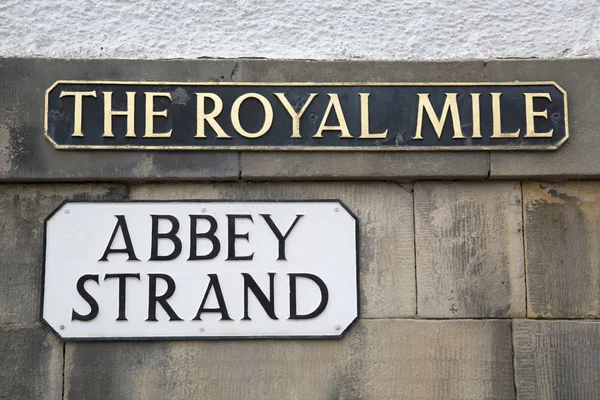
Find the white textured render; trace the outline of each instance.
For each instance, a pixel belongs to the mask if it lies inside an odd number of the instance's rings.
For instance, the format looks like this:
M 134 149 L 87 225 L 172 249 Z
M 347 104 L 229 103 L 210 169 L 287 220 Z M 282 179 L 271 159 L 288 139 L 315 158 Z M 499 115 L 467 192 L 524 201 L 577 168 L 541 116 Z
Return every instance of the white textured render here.
M 593 57 L 600 55 L 599 0 L 508 0 L 498 1 L 466 0 L 362 0 L 352 1 L 330 0 L 182 0 L 0 0 L 0 57 L 116 58 L 147 59 L 218 57 L 257 57 L 291 59 L 440 60 L 452 59 Z

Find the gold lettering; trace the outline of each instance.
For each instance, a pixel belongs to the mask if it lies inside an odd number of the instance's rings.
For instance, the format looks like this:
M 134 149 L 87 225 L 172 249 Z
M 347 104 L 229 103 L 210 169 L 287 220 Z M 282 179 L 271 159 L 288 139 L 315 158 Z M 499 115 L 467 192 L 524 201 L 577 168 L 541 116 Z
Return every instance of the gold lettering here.
M 300 119 L 308 107 L 311 102 L 317 94 L 312 92 L 309 97 L 299 112 L 297 113 L 287 99 L 284 93 L 273 93 L 280 101 L 288 112 L 292 118 L 292 134 L 291 138 L 297 139 L 301 138 L 300 131 Z
M 412 139 L 423 139 L 422 134 L 422 128 L 423 110 L 425 110 L 433 126 L 438 138 L 441 139 L 443 129 L 449 110 L 453 123 L 453 128 L 454 132 L 453 139 L 464 139 L 461 128 L 457 100 L 457 93 L 446 93 L 446 98 L 442 112 L 441 117 L 438 119 L 434 109 L 429 99 L 429 94 L 418 93 L 419 100 L 418 109 L 416 135 Z
M 480 93 L 471 93 L 472 103 L 472 111 L 473 127 L 473 131 L 472 138 L 482 138 L 481 134 L 480 121 Z
M 104 96 L 104 132 L 103 137 L 114 137 L 112 129 L 112 116 L 127 116 L 127 132 L 125 137 L 136 137 L 134 126 L 135 104 L 135 92 L 126 92 L 127 100 L 127 109 L 123 111 L 112 110 L 112 92 L 103 92 Z
M 546 108 L 544 111 L 534 111 L 533 100 L 535 97 L 548 99 L 551 103 L 552 101 L 551 97 L 549 93 L 524 93 L 525 98 L 526 110 L 526 132 L 525 137 L 538 138 L 545 138 L 552 137 L 553 133 L 553 129 L 547 132 L 535 132 L 534 119 L 536 117 L 542 117 L 546 119 L 548 118 L 548 112 Z
M 382 139 L 387 137 L 388 130 L 387 129 L 383 132 L 379 133 L 369 133 L 369 110 L 368 99 L 370 95 L 369 93 L 359 93 L 361 104 L 361 134 L 358 139 Z
M 196 138 L 206 138 L 205 133 L 205 121 L 209 123 L 209 124 L 217 134 L 217 138 L 231 139 L 231 136 L 227 135 L 220 125 L 216 122 L 215 118 L 222 112 L 223 107 L 223 103 L 220 97 L 213 93 L 196 93 L 197 99 L 197 131 Z M 208 98 L 212 100 L 214 104 L 214 109 L 210 113 L 206 114 L 205 109 L 205 99 Z
M 243 136 L 251 139 L 260 137 L 268 132 L 272 124 L 273 118 L 273 112 L 272 107 L 267 99 L 263 96 L 257 93 L 247 93 L 237 98 L 232 106 L 231 113 L 231 121 L 236 131 Z M 254 98 L 260 101 L 265 111 L 265 116 L 262 128 L 254 133 L 245 131 L 241 125 L 239 117 L 239 112 L 242 102 L 249 98 Z
M 500 99 L 501 93 L 490 93 L 492 97 L 492 111 L 493 129 L 493 133 L 491 138 L 518 138 L 520 133 L 520 128 L 515 132 L 509 133 L 511 132 L 504 133 L 502 132 L 501 123 L 501 116 Z
M 170 137 L 172 133 L 172 129 L 167 132 L 162 133 L 158 133 L 154 132 L 154 116 L 161 116 L 167 119 L 167 110 L 159 111 L 154 111 L 154 97 L 165 97 L 172 101 L 171 93 L 151 92 L 145 92 L 146 100 L 145 109 L 146 113 L 145 118 L 145 133 L 144 138 L 166 138 Z
M 322 131 L 328 130 L 341 131 L 341 135 L 340 138 L 353 138 L 348 129 L 338 95 L 329 93 L 328 96 L 331 98 L 325 112 L 321 123 L 316 134 L 312 138 L 322 138 Z M 338 120 L 339 125 L 327 126 L 325 125 L 332 108 L 334 111 Z
M 84 135 L 82 131 L 82 98 L 85 96 L 90 96 L 96 98 L 96 91 L 80 92 L 74 92 L 62 91 L 59 97 L 60 98 L 67 96 L 74 96 L 74 131 L 71 137 L 83 137 Z

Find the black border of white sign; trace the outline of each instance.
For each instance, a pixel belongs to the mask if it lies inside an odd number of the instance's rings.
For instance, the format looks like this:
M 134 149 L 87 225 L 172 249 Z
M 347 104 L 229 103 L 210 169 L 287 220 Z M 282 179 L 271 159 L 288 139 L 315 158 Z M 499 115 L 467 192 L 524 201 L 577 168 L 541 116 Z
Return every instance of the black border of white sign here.
M 187 200 L 137 200 L 93 201 L 67 200 L 62 202 L 44 221 L 43 287 L 42 291 L 40 316 L 43 323 L 49 327 L 63 341 L 151 340 L 228 339 L 306 339 L 341 338 L 359 317 L 360 292 L 359 281 L 359 233 L 358 218 L 340 200 L 326 199 L 296 200 Z M 194 303 L 200 316 L 200 309 L 210 310 L 204 303 L 211 291 L 212 277 L 206 283 L 194 288 L 189 297 L 188 279 L 176 274 L 184 266 L 204 266 L 205 268 L 189 273 L 199 275 L 213 273 L 216 266 L 220 268 L 235 265 L 231 270 L 224 269 L 230 278 L 243 268 L 256 273 L 269 272 L 268 278 L 262 277 L 256 281 L 245 276 L 237 278 L 243 282 L 242 290 L 244 294 L 243 309 L 246 318 L 250 306 L 254 310 L 262 310 L 262 313 L 252 311 L 254 320 L 248 320 L 240 317 L 239 309 L 228 323 L 248 323 L 262 326 L 267 321 L 272 329 L 275 318 L 265 319 L 263 314 L 269 314 L 255 289 L 261 291 L 272 303 L 275 309 L 275 298 L 284 299 L 278 302 L 277 323 L 283 322 L 287 328 L 274 331 L 246 334 L 239 334 L 226 329 L 221 335 L 215 327 L 217 322 L 223 324 L 223 319 L 215 322 L 216 314 L 205 314 L 214 319 L 194 320 L 186 314 L 183 321 L 173 320 L 167 310 L 160 302 L 154 302 L 155 309 L 159 309 L 160 316 L 157 321 L 150 318 L 151 293 L 157 299 L 169 291 L 170 285 L 166 280 L 160 281 L 150 275 L 161 275 L 152 272 L 170 267 L 169 271 L 179 278 L 185 294 L 178 299 L 192 297 L 190 301 Z M 316 276 L 314 259 L 341 256 L 339 265 L 319 265 L 319 271 L 329 270 L 323 279 L 327 282 L 330 298 L 341 294 L 338 286 L 342 282 L 351 295 L 356 300 L 351 302 L 335 300 L 333 308 L 322 313 L 320 323 L 324 328 L 312 326 L 307 330 L 297 329 L 298 334 L 289 329 L 290 325 L 300 328 L 310 319 L 292 319 L 292 303 L 301 298 L 296 291 L 295 282 L 292 290 L 292 281 L 302 281 L 300 274 L 313 272 Z M 81 277 L 89 275 L 97 277 L 80 282 L 82 287 L 93 289 L 101 304 L 106 304 L 107 295 L 100 292 L 100 285 L 105 284 L 107 273 L 114 274 L 117 267 L 119 273 L 142 273 L 142 280 L 123 279 L 127 290 L 121 288 L 121 278 L 112 279 L 110 291 L 112 300 L 110 306 L 110 322 L 107 318 L 108 312 L 96 321 L 100 325 L 95 325 L 89 334 L 81 331 L 69 334 L 69 324 L 75 323 L 84 324 L 90 323 L 73 316 L 80 313 L 87 315 L 92 314 L 92 303 L 85 299 L 86 290 L 75 289 Z M 191 242 L 208 243 L 206 235 L 213 227 L 213 222 L 221 226 L 212 233 L 222 242 L 221 251 L 205 263 L 192 260 Z M 233 233 L 238 235 L 233 239 L 242 245 L 241 249 L 247 254 L 253 242 L 259 244 L 257 256 L 254 260 L 244 260 L 234 263 L 229 262 L 231 243 L 229 239 Z M 122 309 L 127 311 L 129 317 L 138 318 L 133 333 L 114 334 L 115 330 L 106 324 L 124 324 L 128 321 L 115 319 L 117 308 L 120 319 Z M 139 317 L 140 301 L 130 300 L 125 307 L 125 292 L 137 300 L 134 293 L 140 293 L 140 288 L 131 284 L 143 284 L 147 287 L 148 302 L 143 303 L 149 317 L 141 322 Z M 154 247 L 158 253 L 165 254 L 176 248 L 175 242 L 164 235 L 173 232 L 181 237 L 183 247 L 175 258 L 165 262 L 157 258 L 153 259 Z M 169 334 L 157 334 L 156 325 L 149 326 L 148 324 L 164 324 L 198 324 L 191 332 L 189 328 L 183 330 L 186 334 L 179 335 L 168 330 Z M 244 211 L 255 213 L 253 221 L 239 221 L 238 228 L 234 224 L 232 232 L 230 215 L 237 215 Z M 116 215 L 130 216 L 130 224 L 142 224 L 137 228 L 127 227 L 127 234 L 138 238 L 127 241 L 121 220 Z M 320 291 L 322 301 L 324 291 L 315 279 L 309 286 L 310 279 L 304 279 L 305 293 Z M 330 239 L 336 229 L 344 229 L 337 232 L 345 239 L 355 239 L 349 243 L 343 243 L 341 239 L 337 244 L 331 244 Z M 73 294 L 78 295 L 77 312 L 75 306 L 68 308 L 69 318 L 65 318 L 65 305 L 73 300 Z M 193 207 L 193 214 L 214 216 L 213 221 L 209 221 L 209 217 L 202 220 L 192 218 L 190 211 Z M 135 246 L 138 260 L 132 260 L 131 255 L 122 249 Z M 117 260 L 112 266 L 102 260 L 108 250 L 112 250 L 109 258 Z M 280 224 L 279 237 L 276 232 L 278 227 L 273 227 L 264 215 L 272 215 L 271 222 L 275 221 Z M 142 231 L 147 234 L 142 241 L 152 244 L 138 250 Z M 282 243 L 288 250 L 288 255 L 291 261 L 281 259 Z M 314 212 L 313 218 L 304 218 L 304 228 L 298 218 L 298 214 L 309 215 Z M 221 307 L 213 284 L 211 298 Z M 294 218 L 298 219 L 296 239 L 292 233 Z M 264 254 L 268 242 L 270 262 L 259 254 Z M 179 221 L 175 223 L 169 219 L 163 220 L 166 215 L 174 216 Z M 332 273 L 342 272 L 341 279 L 332 279 Z M 336 310 L 347 316 L 339 320 L 330 317 L 339 315 Z M 156 215 L 152 212 L 148 215 L 148 208 L 156 204 Z M 292 258 L 294 251 L 297 256 L 308 254 L 301 262 L 296 257 Z M 68 223 L 52 217 L 58 216 L 71 219 Z M 282 276 L 276 282 L 271 274 L 275 272 Z M 208 247 L 205 243 L 202 252 L 198 246 L 198 253 L 204 253 Z M 289 315 L 281 313 L 282 307 L 290 311 Z M 58 284 L 59 278 L 67 280 L 63 288 L 62 283 Z M 335 253 L 327 255 L 329 244 Z M 298 302 L 298 315 L 302 315 L 301 304 Z M 248 285 L 246 281 L 255 283 L 254 289 Z M 320 219 L 323 212 L 327 212 L 326 219 Z M 95 254 L 100 247 L 105 254 Z M 311 265 L 304 270 L 298 265 Z M 234 284 L 220 282 L 223 287 Z M 132 303 L 137 311 L 131 312 Z M 288 291 L 281 290 L 284 283 Z M 289 237 L 284 238 L 286 231 L 290 233 Z M 225 288 L 223 292 L 226 296 L 229 289 Z M 292 245 L 299 249 L 290 251 Z M 194 233 L 199 240 L 192 240 Z M 190 221 L 185 221 L 183 217 L 189 217 Z M 164 286 L 158 288 L 157 281 Z M 311 252 L 305 251 L 312 245 Z M 128 267 L 121 271 L 123 264 Z M 343 216 L 348 214 L 350 221 Z M 155 286 L 151 289 L 153 279 Z M 309 312 L 305 306 L 304 313 Z M 148 218 L 140 218 L 145 214 Z M 171 300 L 175 303 L 175 295 Z M 336 307 L 345 308 L 340 311 Z M 292 272 L 288 267 L 295 268 Z M 195 275 L 189 281 L 194 281 Z M 318 320 L 318 315 L 312 322 Z M 253 302 L 254 306 L 248 304 Z

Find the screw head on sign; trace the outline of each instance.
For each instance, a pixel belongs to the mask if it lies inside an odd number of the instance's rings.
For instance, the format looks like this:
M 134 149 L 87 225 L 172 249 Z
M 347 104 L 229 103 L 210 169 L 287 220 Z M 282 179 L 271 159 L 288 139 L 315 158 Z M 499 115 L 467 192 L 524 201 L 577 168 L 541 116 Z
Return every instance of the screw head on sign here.
M 336 206 L 334 209 L 335 212 L 338 212 L 339 210 L 338 206 L 337 208 Z
M 59 329 L 60 328 L 62 330 L 66 329 L 65 328 L 65 326 L 64 325 L 60 325 Z
M 335 325 L 335 329 L 338 330 L 342 329 L 341 328 L 341 326 L 339 325 Z
M 206 211 L 206 208 L 202 208 L 201 211 L 204 212 Z
M 71 211 L 69 209 L 65 209 L 64 213 L 65 212 L 67 214 Z
M 200 332 L 204 332 L 205 330 L 205 328 L 200 328 Z

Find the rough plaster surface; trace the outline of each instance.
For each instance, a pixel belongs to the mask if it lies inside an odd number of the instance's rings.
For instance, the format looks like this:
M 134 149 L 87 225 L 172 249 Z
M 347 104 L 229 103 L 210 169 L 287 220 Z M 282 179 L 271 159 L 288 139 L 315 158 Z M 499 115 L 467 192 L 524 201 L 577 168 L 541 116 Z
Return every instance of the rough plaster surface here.
M 227 0 L 174 2 L 147 0 L 130 1 L 108 0 L 87 0 L 67 2 L 60 0 L 1 0 L 0 5 L 0 56 L 33 56 L 79 58 L 147 58 L 247 57 L 333 59 L 448 59 L 526 57 L 552 58 L 600 55 L 600 32 L 597 14 L 600 9 L 600 2 L 596 0 L 508 0 L 501 2 L 474 0 L 409 0 L 400 2 L 393 0 L 324 1 L 264 0 Z

